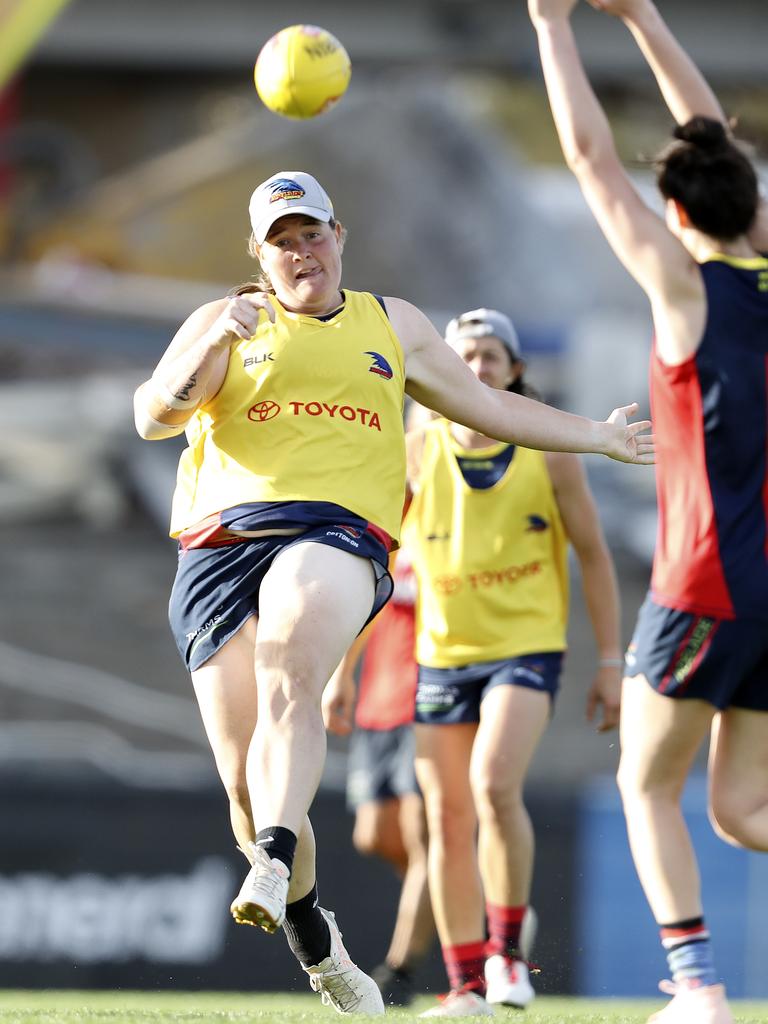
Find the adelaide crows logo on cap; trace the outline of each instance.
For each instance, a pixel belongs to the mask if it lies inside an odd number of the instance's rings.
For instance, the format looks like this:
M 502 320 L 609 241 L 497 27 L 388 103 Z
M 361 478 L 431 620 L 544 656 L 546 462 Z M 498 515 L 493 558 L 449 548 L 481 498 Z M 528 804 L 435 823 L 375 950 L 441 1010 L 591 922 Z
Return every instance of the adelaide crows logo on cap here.
M 372 364 L 369 368 L 369 372 L 376 374 L 388 380 L 393 377 L 393 370 L 385 358 L 379 353 L 372 351 L 366 351 L 365 354 L 372 357 Z
M 306 193 L 304 189 L 294 180 L 286 178 L 280 178 L 270 182 L 268 186 L 272 194 L 269 201 L 271 203 L 283 200 L 292 200 L 304 197 Z

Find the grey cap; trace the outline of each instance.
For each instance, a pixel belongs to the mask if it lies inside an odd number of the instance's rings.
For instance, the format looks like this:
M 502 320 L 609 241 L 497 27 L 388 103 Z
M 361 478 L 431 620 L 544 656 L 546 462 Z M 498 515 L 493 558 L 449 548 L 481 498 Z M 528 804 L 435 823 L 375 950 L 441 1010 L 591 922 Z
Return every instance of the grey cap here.
M 522 352 L 518 336 L 509 317 L 500 311 L 486 308 L 481 308 L 466 312 L 451 320 L 446 327 L 445 337 L 449 343 L 465 339 L 493 336 L 503 343 L 513 361 L 522 360 Z
M 323 222 L 329 222 L 334 216 L 333 206 L 326 192 L 312 175 L 301 171 L 280 171 L 259 185 L 252 194 L 249 205 L 249 213 L 254 236 L 258 244 L 263 244 L 271 227 L 280 217 L 290 214 L 303 214 Z

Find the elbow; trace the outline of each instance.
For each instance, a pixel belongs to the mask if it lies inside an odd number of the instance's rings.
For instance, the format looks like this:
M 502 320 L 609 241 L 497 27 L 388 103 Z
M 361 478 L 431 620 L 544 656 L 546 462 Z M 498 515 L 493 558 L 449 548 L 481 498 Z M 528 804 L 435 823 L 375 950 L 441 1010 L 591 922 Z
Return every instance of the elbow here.
M 185 424 L 165 424 L 155 419 L 143 408 L 136 406 L 134 410 L 134 422 L 137 433 L 143 440 L 155 441 L 177 436 L 184 432 Z
M 603 176 L 609 165 L 617 163 L 618 158 L 612 146 L 607 146 L 600 141 L 586 136 L 580 137 L 575 137 L 564 150 L 564 154 L 567 166 L 577 178 Z

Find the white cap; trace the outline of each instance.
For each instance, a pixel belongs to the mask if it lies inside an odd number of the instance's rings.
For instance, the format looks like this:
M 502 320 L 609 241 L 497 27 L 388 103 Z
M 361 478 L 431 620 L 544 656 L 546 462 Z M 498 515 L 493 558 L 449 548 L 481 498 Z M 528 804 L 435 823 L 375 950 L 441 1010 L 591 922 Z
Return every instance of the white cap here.
M 257 243 L 262 244 L 265 240 L 273 223 L 281 217 L 290 214 L 303 214 L 327 223 L 335 216 L 330 198 L 314 177 L 303 171 L 280 171 L 259 185 L 252 194 L 249 205 L 249 212 L 253 233 Z
M 469 338 L 492 336 L 501 341 L 513 361 L 522 360 L 522 352 L 518 336 L 509 317 L 503 313 L 493 309 L 481 308 L 464 313 L 450 321 L 447 326 L 445 336 L 449 343 Z

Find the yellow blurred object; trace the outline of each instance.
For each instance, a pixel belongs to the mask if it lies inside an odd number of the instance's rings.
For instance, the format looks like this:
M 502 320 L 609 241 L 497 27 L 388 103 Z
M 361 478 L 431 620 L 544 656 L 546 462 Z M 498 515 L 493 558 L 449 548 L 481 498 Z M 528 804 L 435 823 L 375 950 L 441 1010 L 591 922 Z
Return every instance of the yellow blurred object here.
M 311 25 L 294 25 L 283 29 L 268 40 L 260 51 L 254 70 L 255 85 L 260 98 L 267 108 L 281 116 L 297 119 L 311 118 L 328 110 L 342 97 L 348 86 L 351 75 L 350 59 L 342 44 L 330 33 L 319 27 Z
M 0 0 L 0 91 L 4 88 L 55 18 L 71 0 Z

